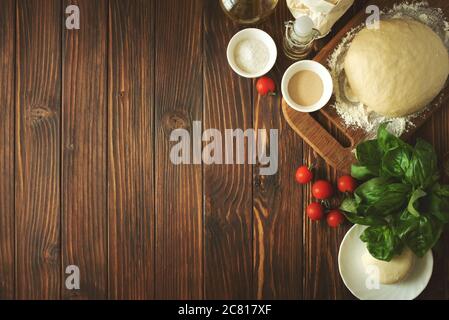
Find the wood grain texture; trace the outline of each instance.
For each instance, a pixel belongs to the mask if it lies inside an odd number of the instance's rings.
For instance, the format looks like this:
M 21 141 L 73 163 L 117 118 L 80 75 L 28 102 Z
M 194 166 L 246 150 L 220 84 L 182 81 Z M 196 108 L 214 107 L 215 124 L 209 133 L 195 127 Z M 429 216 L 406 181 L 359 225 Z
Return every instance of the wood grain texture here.
M 60 272 L 61 268 L 60 247 L 60 162 L 61 122 L 61 0 L 30 0 L 17 2 L 16 69 L 16 170 L 15 195 L 16 217 L 16 273 L 16 297 L 20 299 L 54 299 L 60 297 Z
M 255 168 L 254 177 L 254 198 L 253 202 L 254 212 L 254 271 L 256 295 L 257 299 L 301 299 L 303 294 L 302 289 L 302 222 L 305 218 L 301 211 L 302 206 L 301 187 L 294 183 L 294 174 L 297 167 L 301 164 L 302 152 L 302 141 L 289 126 L 284 119 L 281 108 L 281 94 L 274 97 L 261 97 L 254 91 L 254 129 L 277 129 L 279 134 L 278 171 L 276 175 L 270 176 L 261 176 L 259 172 L 260 164 Z M 273 37 L 277 43 L 282 43 L 284 30 L 283 22 L 290 19 L 290 14 L 285 3 L 280 3 L 275 12 L 261 27 Z M 277 91 L 280 92 L 280 85 L 283 73 L 291 62 L 285 56 L 282 51 L 279 51 L 278 62 L 276 66 L 269 75 L 274 79 L 277 85 Z M 264 146 L 269 151 L 269 139 Z
M 202 206 L 202 169 L 200 165 L 174 165 L 170 159 L 170 149 L 175 143 L 169 141 L 173 129 L 184 128 L 192 135 L 193 121 L 202 121 L 202 106 L 203 28 L 202 23 L 204 0 L 179 1 L 174 0 L 156 1 L 156 17 L 155 22 L 158 29 L 156 36 L 156 82 L 155 87 L 156 123 L 156 193 L 157 197 L 156 206 L 156 271 L 155 275 L 156 299 L 199 299 L 203 297 L 203 229 Z
M 63 299 L 107 299 L 107 221 L 107 100 L 107 56 L 108 2 L 104 0 L 93 1 L 89 0 L 63 0 L 63 9 L 71 5 L 77 5 L 81 11 L 80 30 L 69 30 L 64 27 L 63 38 L 63 92 L 62 131 L 62 185 L 62 285 Z M 75 265 L 80 268 L 81 278 L 81 290 L 67 290 L 65 286 L 65 268 L 70 265 Z
M 215 164 L 204 166 L 204 214 L 205 250 L 204 254 L 205 266 L 205 298 L 210 299 L 249 299 L 255 297 L 253 290 L 252 254 L 252 221 L 253 217 L 252 202 L 252 183 L 253 165 L 225 165 Z M 224 138 L 225 129 L 240 129 L 245 130 L 253 127 L 252 84 L 251 80 L 241 78 L 228 67 L 226 56 L 226 47 L 229 40 L 239 30 L 225 16 L 221 10 L 218 1 L 207 1 L 205 17 L 205 37 L 204 100 L 204 129 L 214 128 L 219 130 Z
M 228 67 L 225 49 L 231 37 L 241 29 L 224 15 L 217 0 L 96 0 L 0 0 L 0 221 L 0 299 L 254 299 L 354 299 L 338 275 L 338 248 L 349 224 L 337 230 L 330 229 L 325 222 L 312 223 L 305 216 L 305 209 L 312 200 L 310 186 L 299 186 L 294 179 L 295 171 L 300 164 L 315 164 L 315 177 L 335 181 L 342 173 L 331 168 L 288 126 L 282 114 L 281 97 L 258 97 L 254 80 L 240 78 Z M 225 129 L 279 129 L 279 171 L 273 176 L 260 176 L 261 165 L 173 165 L 170 159 L 172 129 L 185 128 L 192 135 L 194 121 L 202 121 L 202 129 L 216 128 L 224 135 Z M 449 259 L 447 248 L 449 237 L 447 232 L 435 251 L 434 275 L 420 299 L 447 299 L 449 295 Z M 292 62 L 282 52 L 283 22 L 292 18 L 285 1 L 281 0 L 274 14 L 258 26 L 272 35 L 278 45 L 278 61 L 270 74 L 279 86 L 283 73 Z M 449 153 L 449 109 L 447 103 L 414 135 L 433 142 L 440 158 Z M 317 50 L 325 45 L 358 12 L 368 3 L 391 6 L 396 0 L 356 0 L 354 6 L 335 26 L 331 35 L 317 42 Z M 70 263 L 81 268 L 81 290 L 76 292 L 65 290 L 65 268 Z M 81 8 L 81 30 L 65 30 L 65 6 L 76 3 Z M 339 142 L 345 138 L 325 116 L 313 115 Z M 447 0 L 429 0 L 432 6 L 447 6 Z
M 14 223 L 14 113 L 14 90 L 15 86 L 14 81 L 15 59 L 14 55 L 15 19 L 15 0 L 0 0 L 0 43 L 0 153 L 0 299 L 14 299 L 14 280 L 15 274 L 14 270 L 15 266 L 14 262 L 15 258 Z
M 154 128 L 154 103 L 153 92 L 155 84 L 154 79 L 154 9 L 153 2 L 142 0 L 123 1 L 119 0 L 111 0 L 109 10 L 109 44 L 108 93 L 109 97 L 108 120 L 108 193 L 109 239 L 109 297 L 113 299 L 150 299 L 154 297 L 154 156 L 153 150 Z

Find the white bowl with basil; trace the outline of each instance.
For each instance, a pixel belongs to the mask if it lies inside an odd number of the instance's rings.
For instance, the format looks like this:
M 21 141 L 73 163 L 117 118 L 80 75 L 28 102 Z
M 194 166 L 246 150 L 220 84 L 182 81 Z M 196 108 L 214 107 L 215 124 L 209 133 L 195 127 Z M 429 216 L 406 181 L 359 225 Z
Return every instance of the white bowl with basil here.
M 440 184 L 440 171 L 437 155 L 432 145 L 419 138 L 414 146 L 408 144 L 388 131 L 386 123 L 379 127 L 377 139 L 361 143 L 356 149 L 357 162 L 351 168 L 352 176 L 361 182 L 353 195 L 347 195 L 340 208 L 349 220 L 356 225 L 348 233 L 342 243 L 339 254 L 339 270 L 345 284 L 354 295 L 361 299 L 392 299 L 403 300 L 414 299 L 422 292 L 429 282 L 433 268 L 432 250 L 440 240 L 445 227 L 449 221 L 449 185 Z
M 359 225 L 355 225 L 346 235 L 343 240 L 340 247 L 338 259 L 339 271 L 345 285 L 352 294 L 357 298 L 361 300 L 412 300 L 418 297 L 424 290 L 427 286 L 432 276 L 434 261 L 432 251 L 428 251 L 426 255 L 422 258 L 415 257 L 411 268 L 401 280 L 395 283 L 385 284 L 380 282 L 381 275 L 376 270 L 376 265 L 364 265 L 363 258 L 366 254 L 366 244 L 360 240 L 361 234 L 365 231 L 367 227 Z

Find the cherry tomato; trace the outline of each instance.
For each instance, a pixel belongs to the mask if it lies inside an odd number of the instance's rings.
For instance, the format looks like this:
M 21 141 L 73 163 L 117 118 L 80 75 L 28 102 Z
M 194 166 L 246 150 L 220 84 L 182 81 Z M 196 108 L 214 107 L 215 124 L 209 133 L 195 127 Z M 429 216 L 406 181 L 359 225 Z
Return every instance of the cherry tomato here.
M 259 78 L 256 84 L 256 88 L 258 92 L 261 96 L 265 96 L 269 94 L 272 95 L 276 94 L 275 93 L 276 87 L 274 80 L 266 76 Z
M 334 192 L 331 183 L 327 181 L 323 180 L 319 180 L 314 183 L 312 187 L 312 193 L 315 198 L 320 200 L 324 200 L 328 199 L 332 197 Z
M 312 181 L 313 178 L 313 174 L 310 169 L 306 166 L 302 166 L 297 169 L 295 177 L 297 182 L 300 184 L 306 184 Z
M 327 218 L 327 222 L 330 227 L 335 228 L 339 227 L 345 220 L 345 218 L 343 214 L 338 210 L 333 210 L 328 214 Z
M 343 176 L 338 179 L 338 187 L 339 191 L 345 193 L 347 192 L 352 193 L 356 190 L 357 186 L 357 183 L 355 179 L 350 176 Z
M 315 203 L 312 203 L 307 207 L 306 212 L 309 218 L 314 221 L 318 221 L 322 219 L 324 215 L 324 207 L 319 203 L 313 202 Z

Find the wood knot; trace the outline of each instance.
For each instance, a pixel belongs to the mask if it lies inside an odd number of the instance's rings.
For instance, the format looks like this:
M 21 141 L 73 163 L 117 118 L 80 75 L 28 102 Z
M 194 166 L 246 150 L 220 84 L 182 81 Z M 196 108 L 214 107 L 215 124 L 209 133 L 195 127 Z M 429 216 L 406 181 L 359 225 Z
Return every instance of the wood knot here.
M 29 110 L 29 116 L 32 123 L 38 123 L 47 119 L 51 118 L 54 114 L 54 112 L 50 109 L 46 107 L 35 107 Z
M 164 114 L 162 119 L 163 127 L 165 132 L 169 133 L 174 130 L 179 129 L 188 129 L 189 127 L 189 118 L 187 114 L 187 113 L 180 111 L 171 111 L 171 112 Z
M 43 258 L 44 262 L 49 263 L 59 263 L 60 250 L 59 246 L 55 245 L 50 245 L 44 250 L 43 254 Z

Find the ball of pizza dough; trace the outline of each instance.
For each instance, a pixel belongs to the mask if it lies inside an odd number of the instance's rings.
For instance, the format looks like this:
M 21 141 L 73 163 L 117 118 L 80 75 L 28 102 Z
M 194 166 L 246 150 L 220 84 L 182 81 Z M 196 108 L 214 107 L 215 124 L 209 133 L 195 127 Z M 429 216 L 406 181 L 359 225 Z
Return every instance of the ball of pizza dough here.
M 380 21 L 380 29 L 363 29 L 356 35 L 351 44 L 344 61 L 344 67 L 350 88 L 359 101 L 363 103 L 369 111 L 373 111 L 381 115 L 389 117 L 403 117 L 417 112 L 428 106 L 444 87 L 449 73 L 449 57 L 448 52 L 442 40 L 431 28 L 419 22 L 408 19 L 389 19 L 391 20 Z
M 374 267 L 378 270 L 379 280 L 380 284 L 392 284 L 397 283 L 405 279 L 412 269 L 414 264 L 415 258 L 414 254 L 409 248 L 405 248 L 401 254 L 401 255 L 394 257 L 390 262 L 382 261 L 375 259 L 366 249 L 366 253 L 362 256 L 362 260 L 363 264 L 368 271 L 370 267 Z

